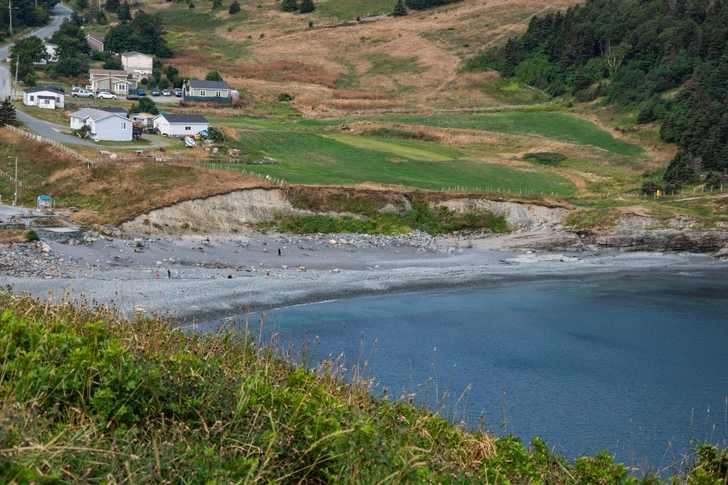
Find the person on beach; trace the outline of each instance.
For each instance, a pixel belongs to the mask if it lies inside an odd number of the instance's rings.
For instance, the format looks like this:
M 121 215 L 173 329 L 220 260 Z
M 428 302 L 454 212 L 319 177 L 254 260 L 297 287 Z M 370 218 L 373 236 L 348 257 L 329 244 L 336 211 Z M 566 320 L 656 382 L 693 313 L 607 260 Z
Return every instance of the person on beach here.
M 167 278 L 170 279 L 171 279 L 171 272 L 168 268 L 167 273 Z
M 278 256 L 280 257 L 282 256 L 282 252 L 280 248 L 278 248 Z

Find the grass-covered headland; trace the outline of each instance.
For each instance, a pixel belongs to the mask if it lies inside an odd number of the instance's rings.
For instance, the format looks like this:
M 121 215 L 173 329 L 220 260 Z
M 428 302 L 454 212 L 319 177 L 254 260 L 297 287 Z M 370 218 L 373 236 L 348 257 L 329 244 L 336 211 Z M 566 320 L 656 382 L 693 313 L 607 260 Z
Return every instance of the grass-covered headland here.
M 526 448 L 516 437 L 497 438 L 486 432 L 461 430 L 437 415 L 384 395 L 375 397 L 368 393 L 370 381 L 358 378 L 356 365 L 348 370 L 338 362 L 325 362 L 312 372 L 306 362 L 307 348 L 262 346 L 262 331 L 241 330 L 204 335 L 183 333 L 160 320 L 141 318 L 128 322 L 109 309 L 47 304 L 0 291 L 0 348 L 3 356 L 0 377 L 0 483 L 208 483 L 428 483 L 655 484 L 655 478 L 630 478 L 622 464 L 613 463 L 607 451 L 571 463 L 550 453 L 545 443 L 537 438 Z M 728 452 L 699 444 L 696 453 L 674 479 L 678 483 L 715 485 L 727 483 Z

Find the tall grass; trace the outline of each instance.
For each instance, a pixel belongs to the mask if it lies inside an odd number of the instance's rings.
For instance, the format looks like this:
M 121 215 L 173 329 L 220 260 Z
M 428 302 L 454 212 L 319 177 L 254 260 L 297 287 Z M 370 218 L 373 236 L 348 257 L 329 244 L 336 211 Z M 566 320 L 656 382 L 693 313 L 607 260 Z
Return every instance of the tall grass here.
M 313 363 L 309 345 L 283 345 L 261 325 L 233 324 L 218 332 L 206 334 L 186 333 L 161 320 L 138 317 L 127 320 L 109 308 L 90 308 L 87 303 L 59 304 L 40 303 L 5 291 L 0 292 L 0 344 L 3 354 L 0 378 L 0 483 L 344 483 L 657 484 L 653 476 L 640 480 L 628 476 L 622 464 L 614 464 L 606 450 L 593 457 L 579 457 L 573 465 L 550 452 L 544 442 L 536 437 L 528 448 L 512 435 L 498 440 L 485 431 L 468 431 L 451 425 L 438 415 L 403 402 L 370 395 L 372 381 L 364 376 L 365 361 L 350 365 L 339 359 Z M 689 460 L 687 472 L 674 483 L 711 484 L 725 483 L 728 471 L 728 453 L 699 442 Z

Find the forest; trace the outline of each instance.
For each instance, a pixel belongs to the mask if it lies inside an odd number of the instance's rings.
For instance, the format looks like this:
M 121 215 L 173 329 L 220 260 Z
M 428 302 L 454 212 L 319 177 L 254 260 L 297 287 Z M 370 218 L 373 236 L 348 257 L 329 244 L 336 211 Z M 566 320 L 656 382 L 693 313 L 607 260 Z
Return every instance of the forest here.
M 12 28 L 15 31 L 24 27 L 35 27 L 42 26 L 48 23 L 50 18 L 50 13 L 53 8 L 58 2 L 57 0 L 0 0 L 0 40 L 11 34 L 10 29 L 10 15 L 12 11 Z
M 555 96 L 571 95 L 581 102 L 602 101 L 629 110 L 639 110 L 638 123 L 659 122 L 661 139 L 678 144 L 679 150 L 665 171 L 662 188 L 668 190 L 699 181 L 701 175 L 706 177 L 706 183 L 723 184 L 728 168 L 728 3 L 721 0 L 588 0 L 584 4 L 569 8 L 566 12 L 549 13 L 531 18 L 526 34 L 517 39 L 509 39 L 504 46 L 483 51 L 468 61 L 466 68 L 472 70 L 496 70 L 504 77 L 512 77 L 546 90 Z

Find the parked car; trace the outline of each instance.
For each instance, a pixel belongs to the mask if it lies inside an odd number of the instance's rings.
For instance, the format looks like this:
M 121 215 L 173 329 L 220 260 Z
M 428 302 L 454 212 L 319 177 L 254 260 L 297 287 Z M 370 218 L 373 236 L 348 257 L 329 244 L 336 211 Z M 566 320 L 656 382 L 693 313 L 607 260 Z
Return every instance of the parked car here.
M 151 95 L 154 96 L 159 96 L 160 94 L 160 93 L 159 89 L 155 88 L 154 87 L 151 91 Z
M 180 88 L 175 88 L 174 91 L 174 95 L 177 97 L 182 97 L 182 89 Z
M 98 96 L 99 98 L 104 99 L 117 99 L 117 96 L 111 92 L 105 91 L 106 92 L 101 92 Z
M 72 97 L 73 97 L 94 98 L 94 94 L 91 92 L 84 89 L 79 89 L 79 90 L 72 92 Z
M 83 88 L 75 86 L 73 86 L 71 90 L 71 94 L 72 93 L 80 91 L 83 91 Z
M 170 89 L 165 89 L 162 91 L 162 95 L 165 96 L 170 96 L 171 94 L 169 90 Z
M 135 94 L 128 94 L 126 97 L 127 100 L 139 100 L 139 96 Z
M 47 89 L 51 89 L 65 93 L 65 89 L 59 86 L 55 85 L 50 85 L 46 86 Z
M 146 92 L 144 89 L 137 89 L 137 92 L 138 96 L 146 96 L 147 93 Z

